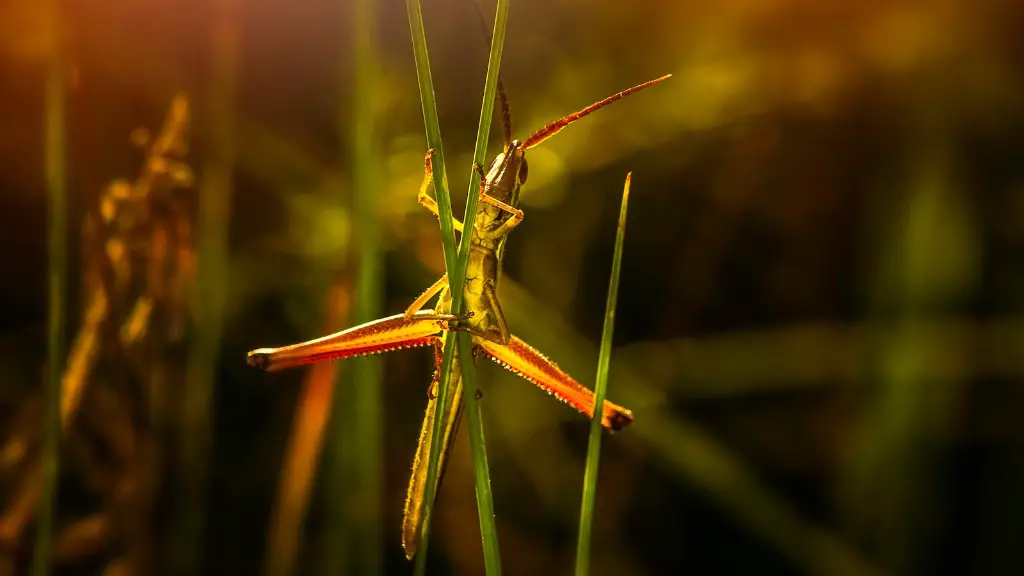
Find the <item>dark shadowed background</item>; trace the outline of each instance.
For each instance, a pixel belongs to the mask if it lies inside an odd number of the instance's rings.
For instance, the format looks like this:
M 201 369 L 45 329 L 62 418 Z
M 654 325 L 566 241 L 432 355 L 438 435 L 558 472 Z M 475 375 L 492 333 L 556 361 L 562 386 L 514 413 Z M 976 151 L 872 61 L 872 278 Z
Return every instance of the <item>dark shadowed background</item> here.
M 608 2 L 512 0 L 502 69 L 517 137 L 628 86 L 671 72 L 673 78 L 584 119 L 530 153 L 530 178 L 523 190 L 524 223 L 510 235 L 499 294 L 512 330 L 592 387 L 619 203 L 626 172 L 634 173 L 608 397 L 634 410 L 635 424 L 603 441 L 592 569 L 594 574 L 1011 574 L 1024 572 L 1024 308 L 1024 9 L 1018 2 L 741 0 Z M 66 1 L 69 255 L 68 347 L 86 317 L 82 226 L 114 179 L 137 179 L 144 154 L 129 138 L 138 127 L 158 132 L 174 96 L 183 91 L 192 108 L 187 157 L 196 185 L 173 191 L 194 229 L 185 260 L 216 227 L 197 218 L 202 194 L 228 194 L 221 265 L 206 268 L 188 292 L 199 301 L 212 286 L 222 292 L 207 408 L 192 412 L 182 398 L 197 340 L 195 305 L 177 303 L 191 320 L 131 378 L 160 373 L 161 393 L 148 414 L 105 436 L 90 430 L 105 417 L 79 418 L 65 434 L 57 528 L 91 517 L 99 523 L 56 553 L 60 573 L 92 573 L 139 548 L 135 573 L 171 573 L 182 554 L 210 574 L 256 574 L 265 569 L 282 471 L 304 443 L 288 446 L 293 424 L 313 417 L 301 399 L 306 369 L 264 375 L 245 365 L 246 350 L 306 340 L 351 324 L 360 219 L 353 216 L 353 39 L 351 2 L 298 0 L 102 2 Z M 38 430 L 46 347 L 47 211 L 44 163 L 45 71 L 51 47 L 40 3 L 14 0 L 0 8 L 0 439 L 30 437 Z M 503 563 L 507 574 L 566 574 L 573 568 L 588 419 L 492 363 L 480 363 L 483 410 Z M 397 314 L 444 270 L 437 220 L 416 204 L 425 140 L 405 8 L 399 0 L 375 2 L 376 159 L 381 315 Z M 419 348 L 382 356 L 382 438 L 367 461 L 381 471 L 376 496 L 351 517 L 332 517 L 328 477 L 318 472 L 296 546 L 295 573 L 323 574 L 338 562 L 358 574 L 361 554 L 384 573 L 411 574 L 400 545 L 402 503 L 433 366 L 430 353 Z M 421 0 L 455 210 L 461 216 L 489 49 L 470 0 Z M 466 430 L 462 430 L 439 497 L 429 555 L 431 573 L 480 574 L 483 566 Z M 130 466 L 148 466 L 143 516 L 115 496 Z M 5 574 L 27 567 L 33 531 L 17 537 L 0 533 Z M 0 498 L 11 512 L 26 475 L 0 453 Z M 123 364 L 105 356 L 86 385 L 117 390 Z M 145 464 L 102 447 L 122 435 L 150 447 Z M 177 516 L 190 509 L 202 528 L 192 540 Z M 341 361 L 335 398 L 356 387 Z M 220 39 L 235 37 L 237 51 L 226 56 Z M 312 460 L 322 471 L 338 449 Z M 489 155 L 501 150 L 496 123 Z

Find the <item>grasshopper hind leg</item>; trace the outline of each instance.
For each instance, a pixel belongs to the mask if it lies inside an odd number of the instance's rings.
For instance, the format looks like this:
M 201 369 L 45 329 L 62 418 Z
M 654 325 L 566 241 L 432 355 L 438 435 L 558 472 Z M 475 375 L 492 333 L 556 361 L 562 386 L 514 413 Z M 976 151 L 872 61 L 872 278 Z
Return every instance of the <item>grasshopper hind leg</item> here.
M 484 295 L 486 299 L 497 326 L 489 326 L 489 332 L 493 333 L 496 328 L 498 340 L 496 342 L 503 345 L 507 345 L 511 339 L 511 335 L 506 322 L 499 300 L 498 300 L 494 286 L 485 282 L 484 289 Z

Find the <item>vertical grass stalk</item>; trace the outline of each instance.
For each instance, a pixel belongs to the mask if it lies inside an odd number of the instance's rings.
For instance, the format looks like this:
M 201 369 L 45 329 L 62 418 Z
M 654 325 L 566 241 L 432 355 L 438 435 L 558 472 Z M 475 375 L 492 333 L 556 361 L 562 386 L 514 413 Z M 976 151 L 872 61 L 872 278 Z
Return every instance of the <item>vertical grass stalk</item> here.
M 327 468 L 330 533 L 329 554 L 343 556 L 345 567 L 339 566 L 340 557 L 328 562 L 326 573 L 347 573 L 370 574 L 381 573 L 381 526 L 380 522 L 382 419 L 382 374 L 380 357 L 369 356 L 351 359 L 347 369 L 340 376 L 333 404 L 329 445 L 334 447 Z M 382 261 L 379 235 L 378 200 L 379 186 L 377 175 L 381 170 L 377 149 L 376 118 L 378 64 L 374 42 L 374 0 L 355 0 L 351 32 L 354 39 L 353 107 L 340 113 L 341 126 L 349 125 L 352 157 L 354 232 L 359 265 L 354 290 L 354 325 L 369 321 L 382 316 Z
M 183 481 L 178 534 L 180 548 L 174 559 L 174 573 L 202 573 L 203 549 L 206 536 L 207 479 L 211 440 L 211 406 L 223 327 L 223 312 L 227 296 L 229 262 L 227 241 L 230 216 L 230 199 L 235 158 L 235 89 L 237 70 L 239 25 L 237 0 L 218 0 L 212 3 L 211 68 L 209 72 L 209 89 L 203 119 L 206 147 L 206 154 L 199 193 L 197 267 L 195 288 L 196 324 L 187 364 L 180 449 L 180 464 Z
M 595 388 L 595 404 L 589 438 L 581 507 L 575 572 L 576 576 L 586 576 L 589 572 L 592 534 L 602 435 L 601 415 L 606 395 L 618 289 L 626 224 L 627 209 L 631 177 L 630 173 L 626 176 L 618 222 L 602 335 Z
M 439 219 L 446 270 L 453 273 L 456 254 L 451 202 L 446 177 L 446 168 L 427 48 L 421 6 L 419 0 L 406 0 L 406 4 L 422 111 L 424 118 L 427 146 L 434 151 L 432 180 L 439 212 Z
M 482 417 L 476 393 L 475 369 L 471 361 L 467 360 L 460 363 L 463 380 L 463 394 L 466 405 L 466 413 L 469 430 L 474 476 L 475 491 L 485 564 L 485 573 L 491 576 L 501 574 L 501 565 L 495 516 L 490 482 L 489 465 L 487 460 Z M 457 339 L 460 358 L 472 359 L 472 345 L 469 334 L 459 332 Z
M 482 419 L 478 400 L 474 366 L 470 360 L 461 363 L 464 400 L 467 405 L 467 416 L 473 460 L 475 489 L 486 573 L 492 575 L 501 574 L 500 556 Z M 498 0 L 482 103 L 474 152 L 474 163 L 484 167 L 495 100 L 510 0 Z M 453 309 L 456 314 L 462 313 L 462 285 L 467 269 L 471 235 L 465 233 L 461 238 L 456 271 L 460 284 L 453 302 Z M 474 220 L 478 208 L 479 184 L 475 171 L 470 168 L 466 212 L 463 220 L 468 228 Z M 469 334 L 463 332 L 457 335 L 460 357 L 466 359 L 472 359 L 472 347 Z
M 452 313 L 461 314 L 463 303 L 463 287 L 468 260 L 469 234 L 462 235 L 460 250 L 456 254 L 450 196 L 447 185 L 446 174 L 420 4 L 418 0 L 406 0 L 407 9 L 428 147 L 435 151 L 433 181 L 438 204 L 442 241 L 452 297 Z M 475 375 L 470 362 L 463 362 L 461 368 L 465 381 L 465 392 L 470 414 L 469 419 L 479 516 L 481 522 L 486 573 L 500 574 L 500 565 L 483 434 L 476 399 Z M 497 82 L 508 11 L 508 0 L 499 0 L 475 148 L 474 158 L 480 165 L 484 162 L 497 87 Z M 437 477 L 439 446 L 442 421 L 439 417 L 434 423 L 433 442 L 428 468 L 425 497 L 422 533 L 416 567 L 416 574 L 425 574 L 430 522 Z M 446 414 L 445 401 L 451 374 L 456 340 L 464 340 L 463 349 L 468 349 L 469 340 L 462 336 L 445 340 L 438 393 L 437 413 Z M 471 226 L 476 214 L 478 181 L 472 171 L 464 221 L 467 227 Z
M 448 190 L 444 157 L 423 22 L 422 11 L 419 0 L 406 0 L 406 5 L 422 112 L 424 117 L 427 146 L 434 152 L 432 181 L 438 206 L 442 245 L 446 269 L 452 287 L 456 251 L 450 194 Z M 416 562 L 415 575 L 424 575 L 429 542 L 429 531 L 433 508 L 433 496 L 436 485 L 438 464 L 439 442 L 442 435 L 442 419 L 437 417 L 432 433 L 432 441 L 426 483 L 426 496 L 424 500 L 420 543 Z M 454 339 L 446 338 L 443 354 L 441 376 L 438 386 L 436 413 L 447 414 L 446 400 L 454 349 Z
M 67 217 L 66 130 L 65 113 L 66 107 L 65 70 L 62 17 L 59 0 L 50 0 L 46 7 L 52 42 L 46 82 L 45 132 L 44 145 L 46 187 L 49 198 L 49 259 L 46 394 L 46 410 L 43 435 L 44 441 L 42 454 L 43 486 L 37 525 L 37 533 L 32 566 L 32 574 L 42 576 L 49 573 L 52 557 L 54 516 L 59 464 L 61 383 L 64 356 L 65 308 L 67 261 Z

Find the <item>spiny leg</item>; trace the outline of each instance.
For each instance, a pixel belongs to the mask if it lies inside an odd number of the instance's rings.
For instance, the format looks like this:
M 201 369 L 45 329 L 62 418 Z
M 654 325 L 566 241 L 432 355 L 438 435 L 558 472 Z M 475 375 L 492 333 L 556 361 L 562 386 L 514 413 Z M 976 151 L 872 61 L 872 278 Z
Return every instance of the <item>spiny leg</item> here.
M 366 354 L 380 353 L 398 349 L 432 344 L 449 325 L 464 320 L 464 316 L 457 316 L 426 310 L 407 318 L 400 314 L 371 321 L 334 334 L 296 344 L 275 348 L 261 348 L 248 352 L 247 364 L 267 371 L 273 371 L 315 362 Z
M 408 319 L 418 312 L 433 296 L 448 286 L 448 279 L 447 274 L 445 274 L 412 302 L 407 308 L 404 313 L 404 317 Z
M 475 342 L 478 350 L 501 365 L 560 399 L 588 416 L 593 414 L 595 403 L 594 392 L 578 382 L 538 351 L 513 335 L 507 346 L 499 345 L 488 339 L 480 339 Z M 619 430 L 632 422 L 633 416 L 631 411 L 608 400 L 604 401 L 601 417 L 601 425 L 611 430 Z
M 440 218 L 438 207 L 436 202 L 428 193 L 428 188 L 431 184 L 433 175 L 432 164 L 434 153 L 434 149 L 429 149 L 426 154 L 425 161 L 425 169 L 424 178 L 420 187 L 417 199 L 420 204 L 431 212 L 435 217 Z M 457 219 L 453 217 L 452 220 L 454 229 L 459 232 L 463 232 L 463 224 Z

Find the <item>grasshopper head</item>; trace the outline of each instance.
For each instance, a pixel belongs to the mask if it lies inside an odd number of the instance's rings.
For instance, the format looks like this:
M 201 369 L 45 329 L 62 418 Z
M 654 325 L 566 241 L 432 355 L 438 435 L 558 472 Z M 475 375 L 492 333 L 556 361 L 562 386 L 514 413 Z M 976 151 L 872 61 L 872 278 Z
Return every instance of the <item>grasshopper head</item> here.
M 526 181 L 528 173 L 527 161 L 525 155 L 525 149 L 520 140 L 512 140 L 494 160 L 486 176 L 485 185 L 485 193 L 490 196 L 514 207 L 518 206 L 520 187 Z

